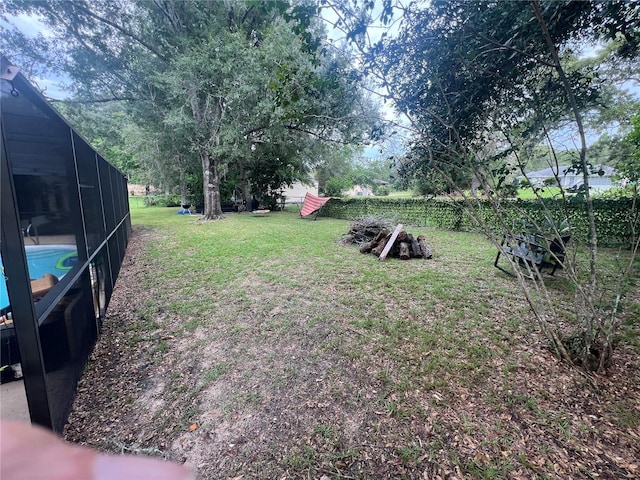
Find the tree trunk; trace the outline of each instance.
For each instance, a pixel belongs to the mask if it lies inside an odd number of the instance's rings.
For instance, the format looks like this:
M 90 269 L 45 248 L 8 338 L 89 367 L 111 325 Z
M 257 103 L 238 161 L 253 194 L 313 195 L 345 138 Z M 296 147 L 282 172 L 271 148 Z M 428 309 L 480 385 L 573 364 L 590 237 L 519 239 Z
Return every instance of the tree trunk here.
M 241 190 L 242 200 L 249 210 L 249 205 L 251 197 L 250 187 L 244 157 L 239 162 L 239 167 L 241 183 Z M 254 194 L 257 192 L 253 192 Z
M 481 185 L 481 183 L 476 174 L 473 174 L 472 178 L 471 187 L 471 196 L 475 198 L 476 196 L 477 198 L 477 192 L 479 188 Z
M 409 243 L 405 242 L 401 242 L 400 245 L 399 254 L 399 258 L 403 260 L 409 260 L 411 257 L 410 252 Z
M 187 197 L 187 193 L 185 177 L 185 168 L 182 164 L 180 167 L 179 173 L 179 177 L 181 197 L 181 207 L 182 205 L 186 205 L 189 203 Z
M 204 207 L 204 220 L 222 219 L 224 216 L 221 208 L 220 183 L 218 168 L 218 163 L 216 158 L 211 156 L 209 152 L 205 150 L 200 153 L 202 163 L 203 175 Z
M 196 88 L 189 91 L 189 101 L 191 106 L 193 117 L 197 125 L 208 130 L 208 138 L 201 138 L 197 145 L 202 165 L 203 175 L 203 185 L 204 203 L 203 220 L 209 220 L 220 219 L 224 218 L 221 207 L 219 163 L 219 159 L 211 154 L 210 146 L 216 147 L 220 145 L 220 130 L 225 111 L 224 106 L 224 99 L 220 97 L 208 97 L 201 99 L 198 95 Z

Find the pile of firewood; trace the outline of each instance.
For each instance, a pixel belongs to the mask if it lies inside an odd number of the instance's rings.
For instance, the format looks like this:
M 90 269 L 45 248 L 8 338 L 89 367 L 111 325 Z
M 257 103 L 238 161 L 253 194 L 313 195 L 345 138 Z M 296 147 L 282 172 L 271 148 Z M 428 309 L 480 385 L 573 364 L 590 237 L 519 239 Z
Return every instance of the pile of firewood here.
M 344 241 L 348 243 L 359 243 L 361 253 L 371 253 L 383 260 L 388 256 L 405 260 L 413 258 L 432 258 L 432 250 L 426 242 L 424 235 L 420 235 L 416 238 L 404 230 L 402 224 L 398 224 L 393 232 L 390 231 L 390 226 L 382 221 L 377 222 L 372 219 L 363 219 L 359 218 L 354 221 Z

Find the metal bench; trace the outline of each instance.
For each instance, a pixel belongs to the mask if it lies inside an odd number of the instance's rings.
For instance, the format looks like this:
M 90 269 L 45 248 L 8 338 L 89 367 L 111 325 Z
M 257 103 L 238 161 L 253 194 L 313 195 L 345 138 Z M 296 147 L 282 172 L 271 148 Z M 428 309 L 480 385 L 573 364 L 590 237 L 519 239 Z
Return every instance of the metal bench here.
M 512 275 L 514 274 L 499 265 L 499 261 L 500 257 L 503 253 L 511 257 L 515 263 L 525 266 L 527 265 L 540 271 L 546 268 L 550 269 L 550 275 L 554 275 L 555 271 L 559 268 L 563 268 L 566 253 L 565 248 L 571 237 L 566 235 L 560 239 L 554 238 L 550 239 L 538 234 L 504 234 L 502 242 L 494 263 L 495 267 L 508 274 Z

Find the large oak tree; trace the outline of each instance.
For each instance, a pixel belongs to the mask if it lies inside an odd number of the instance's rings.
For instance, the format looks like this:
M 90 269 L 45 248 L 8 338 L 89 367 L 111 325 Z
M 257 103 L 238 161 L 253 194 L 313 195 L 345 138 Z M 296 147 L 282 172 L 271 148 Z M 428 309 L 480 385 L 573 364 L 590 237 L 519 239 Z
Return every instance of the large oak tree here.
M 188 138 L 189 151 L 174 152 L 179 142 L 157 140 L 159 162 L 188 158 L 195 153 L 200 161 L 203 181 L 204 213 L 206 219 L 222 218 L 220 190 L 221 177 L 231 168 L 238 168 L 245 184 L 250 175 L 245 168 L 261 144 L 272 142 L 271 152 L 278 159 L 289 159 L 297 177 L 305 177 L 308 164 L 295 157 L 305 151 L 310 138 L 334 142 L 361 140 L 371 119 L 362 117 L 364 105 L 352 76 L 344 75 L 349 65 L 342 62 L 339 70 L 335 70 L 336 57 L 321 48 L 322 28 L 316 23 L 314 4 L 230 0 L 218 1 L 137 1 L 111 0 L 55 2 L 13 0 L 5 4 L 6 13 L 38 15 L 50 29 L 50 35 L 31 39 L 17 31 L 7 32 L 2 41 L 7 55 L 21 54 L 20 59 L 38 62 L 63 71 L 74 80 L 75 101 L 122 101 L 139 127 L 150 135 L 172 136 L 176 131 Z M 300 148 L 290 148 L 291 143 L 300 143 Z

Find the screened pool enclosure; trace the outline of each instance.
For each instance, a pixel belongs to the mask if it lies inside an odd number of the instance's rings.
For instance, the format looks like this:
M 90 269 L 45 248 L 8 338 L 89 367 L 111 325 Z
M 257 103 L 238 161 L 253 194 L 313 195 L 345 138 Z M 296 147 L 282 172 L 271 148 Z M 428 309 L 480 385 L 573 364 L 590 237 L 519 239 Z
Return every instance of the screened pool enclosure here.
M 31 421 L 60 432 L 66 421 L 81 373 L 98 335 L 131 233 L 126 178 L 92 148 L 10 63 L 2 57 L 0 110 L 1 116 L 1 171 L 0 175 L 1 213 L 1 238 L 0 249 L 3 278 L 0 282 L 0 317 L 2 381 L 11 381 L 22 375 Z

